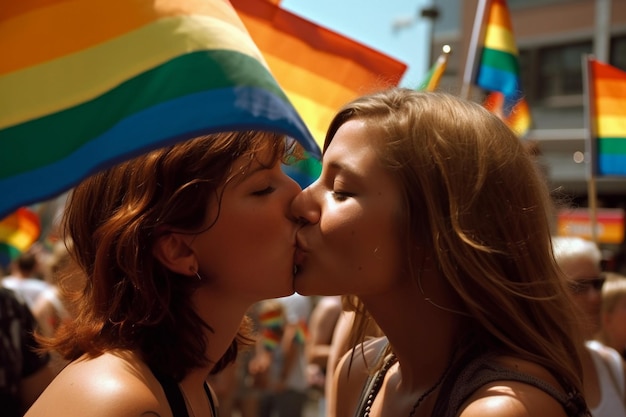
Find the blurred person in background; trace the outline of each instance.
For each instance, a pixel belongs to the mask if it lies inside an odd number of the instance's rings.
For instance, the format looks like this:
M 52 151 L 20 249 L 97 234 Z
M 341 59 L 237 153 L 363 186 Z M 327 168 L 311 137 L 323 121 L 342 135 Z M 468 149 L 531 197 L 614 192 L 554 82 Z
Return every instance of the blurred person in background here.
M 606 280 L 602 288 L 602 305 L 601 328 L 595 338 L 605 345 L 611 347 L 620 353 L 623 359 L 626 359 L 626 276 L 608 271 L 604 276 Z
M 33 313 L 37 298 L 46 291 L 51 289 L 51 285 L 41 278 L 41 273 L 39 255 L 41 249 L 37 243 L 27 251 L 20 254 L 10 265 L 10 274 L 4 277 L 1 283 L 3 287 L 13 290 L 24 299 Z
M 33 334 L 36 328 L 36 322 L 30 310 L 21 297 L 11 290 L 0 287 L 0 414 L 4 417 L 21 417 L 54 378 L 55 373 L 49 365 L 50 356 L 37 351 L 39 346 L 35 339 Z
M 602 295 L 605 277 L 601 270 L 601 251 L 595 242 L 580 237 L 553 237 L 553 249 L 555 258 L 562 271 L 571 296 L 580 313 L 578 321 L 582 338 L 579 343 L 583 368 L 583 381 L 585 398 L 593 417 L 626 417 L 626 366 L 620 354 L 614 349 L 593 339 L 601 329 Z
M 319 414 L 319 417 L 325 417 L 326 413 L 325 389 L 328 360 L 332 344 L 333 334 L 342 311 L 342 307 L 341 296 L 322 296 L 317 299 L 309 320 L 309 335 L 306 346 L 307 368 L 307 372 L 309 380 L 309 384 L 317 398 Z
M 255 363 L 262 362 L 266 370 L 266 380 L 260 402 L 259 417 L 302 417 L 308 397 L 307 363 L 305 353 L 305 347 L 308 336 L 308 323 L 312 308 L 311 298 L 295 293 L 289 296 L 272 299 L 264 300 L 259 310 L 259 319 L 261 328 L 263 348 L 259 356 L 254 359 Z M 257 369 L 264 367 L 256 365 Z

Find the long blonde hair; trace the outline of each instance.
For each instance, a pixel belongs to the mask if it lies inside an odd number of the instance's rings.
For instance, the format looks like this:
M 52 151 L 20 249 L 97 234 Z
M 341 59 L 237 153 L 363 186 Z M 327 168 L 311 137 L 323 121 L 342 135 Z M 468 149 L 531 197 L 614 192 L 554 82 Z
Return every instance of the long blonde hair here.
M 378 151 L 382 163 L 401 185 L 404 195 L 403 234 L 406 250 L 407 268 L 417 282 L 422 260 L 410 255 L 416 247 L 428 248 L 442 278 L 459 301 L 457 310 L 465 323 L 457 344 L 467 352 L 496 351 L 510 353 L 545 366 L 566 385 L 581 389 L 581 367 L 576 347 L 572 309 L 552 254 L 550 219 L 552 205 L 546 184 L 535 162 L 522 143 L 502 121 L 479 105 L 444 93 L 428 93 L 396 88 L 359 98 L 345 106 L 332 121 L 325 141 L 325 149 L 341 125 L 352 119 L 361 120 L 379 141 Z

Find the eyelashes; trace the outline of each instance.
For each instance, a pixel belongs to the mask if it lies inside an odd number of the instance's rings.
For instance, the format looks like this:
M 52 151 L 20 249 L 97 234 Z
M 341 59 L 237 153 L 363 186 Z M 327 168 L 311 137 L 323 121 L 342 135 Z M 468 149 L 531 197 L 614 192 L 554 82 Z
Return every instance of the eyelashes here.
M 261 190 L 256 191 L 252 193 L 253 195 L 260 196 L 267 195 L 273 193 L 276 189 L 276 188 L 272 186 L 269 186 Z
M 355 194 L 343 191 L 332 191 L 333 198 L 338 201 L 344 201 L 351 197 L 355 196 L 353 195 Z

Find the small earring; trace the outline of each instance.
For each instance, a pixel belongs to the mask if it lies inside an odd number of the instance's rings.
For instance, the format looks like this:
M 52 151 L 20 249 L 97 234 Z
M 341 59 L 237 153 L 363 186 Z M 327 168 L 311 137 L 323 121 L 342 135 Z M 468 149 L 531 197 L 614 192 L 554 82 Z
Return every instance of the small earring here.
M 202 281 L 202 277 L 200 275 L 198 271 L 197 271 L 192 267 L 189 268 L 193 275 L 194 274 L 195 274 L 198 280 L 198 281 Z

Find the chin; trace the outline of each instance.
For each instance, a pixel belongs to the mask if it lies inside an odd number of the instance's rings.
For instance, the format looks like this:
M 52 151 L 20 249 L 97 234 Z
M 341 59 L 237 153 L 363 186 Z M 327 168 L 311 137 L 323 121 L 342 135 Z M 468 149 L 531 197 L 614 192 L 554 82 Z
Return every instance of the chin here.
M 290 295 L 292 295 L 295 291 L 293 276 L 290 275 L 287 280 L 284 281 L 284 285 L 281 286 L 282 292 L 281 290 L 280 295 L 274 296 L 277 297 L 282 297 Z
M 297 275 L 294 278 L 294 285 L 295 291 L 301 295 L 310 296 L 342 295 L 335 291 L 329 291 L 329 288 L 319 281 L 319 279 L 315 279 L 312 281 L 308 281 L 301 276 Z
M 260 300 L 278 298 L 285 297 L 293 294 L 295 291 L 292 285 L 287 286 L 282 286 L 281 288 L 273 287 L 270 291 L 269 289 L 262 293 L 258 293 L 256 297 Z
M 300 274 L 298 274 L 293 277 L 293 285 L 296 292 L 302 295 L 317 295 L 310 292 L 310 286 L 306 285 Z

